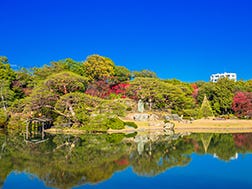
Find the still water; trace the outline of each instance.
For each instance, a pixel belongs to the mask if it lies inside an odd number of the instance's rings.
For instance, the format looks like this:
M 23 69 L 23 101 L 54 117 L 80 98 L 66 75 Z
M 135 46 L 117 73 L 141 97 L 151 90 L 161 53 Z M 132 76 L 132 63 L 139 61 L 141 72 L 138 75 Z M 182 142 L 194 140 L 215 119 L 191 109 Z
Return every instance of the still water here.
M 53 188 L 115 188 L 126 189 L 142 188 L 146 189 L 161 188 L 243 188 L 252 188 L 252 133 L 238 134 L 177 134 L 161 135 L 153 133 L 131 134 L 88 134 L 75 136 L 71 135 L 50 135 L 46 134 L 45 136 L 34 135 L 27 137 L 27 134 L 0 133 L 0 188 L 6 189 L 15 188 L 34 188 L 38 189 Z

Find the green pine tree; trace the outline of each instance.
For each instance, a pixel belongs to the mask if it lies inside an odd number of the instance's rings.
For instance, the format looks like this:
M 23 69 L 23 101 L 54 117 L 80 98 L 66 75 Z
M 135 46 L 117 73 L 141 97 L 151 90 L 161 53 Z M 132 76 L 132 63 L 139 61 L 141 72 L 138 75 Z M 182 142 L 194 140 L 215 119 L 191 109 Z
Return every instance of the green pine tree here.
M 205 117 L 203 118 L 213 117 L 214 115 L 210 104 L 205 94 L 204 97 L 201 107 L 199 111 L 199 118 Z

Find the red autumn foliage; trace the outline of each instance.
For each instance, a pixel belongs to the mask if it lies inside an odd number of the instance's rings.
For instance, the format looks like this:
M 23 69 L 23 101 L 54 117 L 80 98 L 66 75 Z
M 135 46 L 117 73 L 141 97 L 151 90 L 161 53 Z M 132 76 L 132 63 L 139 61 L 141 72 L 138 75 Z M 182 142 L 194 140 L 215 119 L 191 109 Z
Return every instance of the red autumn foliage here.
M 251 133 L 247 133 L 245 134 L 235 134 L 233 135 L 234 141 L 236 146 L 240 148 L 245 148 L 247 150 L 252 150 L 252 135 Z
M 119 95 L 119 94 L 123 96 L 120 97 L 125 98 L 126 96 L 126 89 L 131 85 L 127 83 L 120 83 L 118 84 L 117 84 L 111 87 L 110 91 L 111 93 Z
M 123 158 L 123 159 L 116 160 L 115 163 L 120 166 L 128 166 L 129 164 L 129 160 L 127 158 Z
M 104 80 L 98 80 L 100 81 L 96 81 L 90 84 L 87 89 L 85 93 L 90 95 L 93 96 L 99 97 L 101 98 L 105 98 L 109 96 L 110 94 L 110 87 L 109 83 Z
M 193 89 L 193 91 L 192 95 L 195 100 L 197 99 L 199 89 L 198 88 L 197 84 L 195 83 L 191 84 L 191 85 Z
M 232 106 L 232 110 L 235 112 L 236 116 L 241 117 L 247 117 L 252 118 L 252 92 L 237 92 L 234 97 L 233 100 Z
M 127 83 L 111 84 L 107 81 L 105 80 L 98 80 L 100 81 L 96 81 L 89 85 L 88 88 L 85 93 L 90 95 L 92 96 L 96 96 L 102 98 L 108 98 L 111 94 L 120 95 L 121 95 L 122 98 L 125 98 L 126 96 L 126 92 L 127 86 L 128 88 L 130 84 Z

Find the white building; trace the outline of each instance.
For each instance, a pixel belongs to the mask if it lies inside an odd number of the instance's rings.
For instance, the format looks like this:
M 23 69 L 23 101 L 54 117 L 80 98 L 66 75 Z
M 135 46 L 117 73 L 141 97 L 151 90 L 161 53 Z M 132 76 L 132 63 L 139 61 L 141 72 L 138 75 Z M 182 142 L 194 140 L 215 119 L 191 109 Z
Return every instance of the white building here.
M 231 80 L 237 81 L 237 77 L 236 73 L 227 73 L 226 72 L 222 73 L 212 74 L 210 77 L 210 81 L 212 82 L 216 82 L 219 80 L 217 79 L 224 78 L 229 78 Z

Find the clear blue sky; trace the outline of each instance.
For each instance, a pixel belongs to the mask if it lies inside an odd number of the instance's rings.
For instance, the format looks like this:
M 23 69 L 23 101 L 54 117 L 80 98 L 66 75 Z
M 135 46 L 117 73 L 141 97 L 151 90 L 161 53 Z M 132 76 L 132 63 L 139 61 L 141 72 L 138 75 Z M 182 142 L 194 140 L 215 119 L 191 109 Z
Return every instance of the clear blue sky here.
M 183 81 L 209 80 L 210 73 L 227 72 L 236 72 L 239 79 L 252 79 L 252 0 L 247 0 L 0 0 L 0 55 L 8 56 L 10 64 L 26 67 L 41 66 L 51 62 L 69 57 L 79 61 L 85 60 L 88 55 L 97 54 L 111 58 L 117 65 L 125 66 L 131 70 L 149 69 L 154 71 L 162 78 L 176 78 Z

